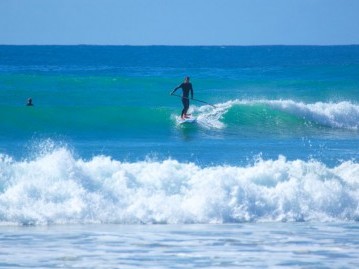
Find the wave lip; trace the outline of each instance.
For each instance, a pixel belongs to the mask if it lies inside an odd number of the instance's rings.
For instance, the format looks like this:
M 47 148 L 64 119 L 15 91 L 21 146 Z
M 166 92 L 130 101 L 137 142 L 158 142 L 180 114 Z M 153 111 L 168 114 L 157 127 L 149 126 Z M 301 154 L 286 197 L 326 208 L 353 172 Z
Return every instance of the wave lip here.
M 328 103 L 318 102 L 311 104 L 307 104 L 300 102 L 298 103 L 291 100 L 280 100 L 278 101 L 264 101 L 262 102 L 271 106 L 271 107 L 279 109 L 313 121 L 320 124 L 336 128 L 340 128 L 358 130 L 359 128 L 359 106 L 346 101 L 344 101 L 337 103 Z
M 62 147 L 40 156 L 34 160 L 16 161 L 5 155 L 0 157 L 0 224 L 5 225 L 38 225 L 80 223 L 119 223 L 123 224 L 182 223 L 222 223 L 284 221 L 359 221 L 359 164 L 349 161 L 343 163 L 337 167 L 331 168 L 317 161 L 289 161 L 284 157 L 280 157 L 276 160 L 259 160 L 255 163 L 246 167 L 236 166 L 219 166 L 201 167 L 192 163 L 181 163 L 175 160 L 156 161 L 124 162 L 114 160 L 107 156 L 97 156 L 90 160 L 76 159 L 68 149 Z

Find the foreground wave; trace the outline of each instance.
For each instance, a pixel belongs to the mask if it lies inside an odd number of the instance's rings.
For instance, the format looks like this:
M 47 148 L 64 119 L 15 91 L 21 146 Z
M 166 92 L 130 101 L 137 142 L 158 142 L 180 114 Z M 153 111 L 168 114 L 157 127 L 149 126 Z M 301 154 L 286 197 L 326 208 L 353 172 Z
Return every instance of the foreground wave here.
M 0 155 L 0 225 L 35 225 L 89 223 L 149 224 L 156 223 L 170 224 L 177 223 L 224 223 L 282 221 L 359 221 L 359 164 L 351 161 L 347 161 L 336 167 L 331 168 L 317 161 L 288 161 L 284 156 L 274 160 L 259 160 L 248 166 L 217 166 L 201 167 L 192 163 L 182 163 L 175 160 L 155 161 L 123 162 L 114 160 L 107 156 L 97 156 L 88 161 L 77 157 L 64 146 L 42 154 L 33 160 L 14 161 L 10 156 Z

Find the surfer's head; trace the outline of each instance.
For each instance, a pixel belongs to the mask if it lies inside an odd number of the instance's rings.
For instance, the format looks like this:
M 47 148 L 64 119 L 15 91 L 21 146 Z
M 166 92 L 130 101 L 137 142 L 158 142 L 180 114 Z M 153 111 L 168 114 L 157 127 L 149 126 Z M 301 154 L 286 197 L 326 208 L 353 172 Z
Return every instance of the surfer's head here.
M 186 76 L 184 81 L 187 82 L 191 81 L 190 80 L 190 77 L 188 76 Z
M 32 106 L 33 105 L 32 100 L 32 98 L 28 98 L 27 102 L 27 106 Z

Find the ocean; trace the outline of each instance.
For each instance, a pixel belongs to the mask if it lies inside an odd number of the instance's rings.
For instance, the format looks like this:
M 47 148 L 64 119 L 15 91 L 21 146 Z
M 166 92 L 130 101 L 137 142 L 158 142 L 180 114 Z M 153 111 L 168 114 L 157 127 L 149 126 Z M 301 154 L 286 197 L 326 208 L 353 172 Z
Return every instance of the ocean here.
M 358 268 L 359 261 L 359 46 L 183 46 L 0 46 L 0 209 L 0 268 L 294 268 Z M 181 99 L 169 93 L 182 82 L 185 76 L 190 76 L 195 99 L 190 102 L 190 112 L 196 119 L 195 123 L 179 124 L 178 118 L 182 109 Z M 34 106 L 25 105 L 29 97 Z

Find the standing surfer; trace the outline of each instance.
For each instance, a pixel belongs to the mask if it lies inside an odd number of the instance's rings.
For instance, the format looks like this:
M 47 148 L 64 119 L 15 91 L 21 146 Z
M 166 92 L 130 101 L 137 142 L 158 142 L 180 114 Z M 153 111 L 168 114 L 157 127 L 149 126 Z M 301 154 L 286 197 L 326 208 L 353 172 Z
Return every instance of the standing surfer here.
M 192 85 L 190 82 L 190 77 L 187 76 L 182 84 L 181 84 L 172 91 L 171 94 L 172 96 L 176 91 L 177 89 L 182 88 L 182 99 L 183 109 L 181 115 L 181 117 L 182 119 L 189 118 L 189 116 L 187 113 L 187 112 L 189 108 L 190 101 L 189 100 L 189 93 L 191 93 L 191 99 L 193 99 L 193 90 Z

